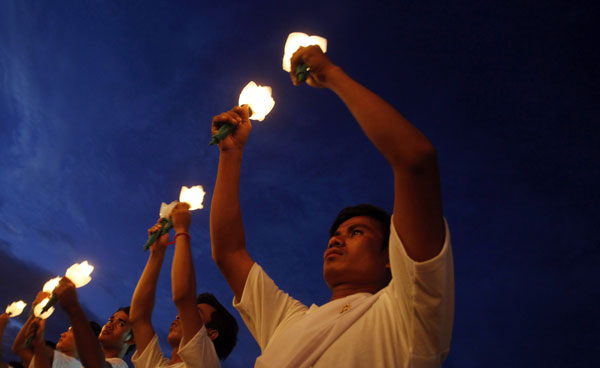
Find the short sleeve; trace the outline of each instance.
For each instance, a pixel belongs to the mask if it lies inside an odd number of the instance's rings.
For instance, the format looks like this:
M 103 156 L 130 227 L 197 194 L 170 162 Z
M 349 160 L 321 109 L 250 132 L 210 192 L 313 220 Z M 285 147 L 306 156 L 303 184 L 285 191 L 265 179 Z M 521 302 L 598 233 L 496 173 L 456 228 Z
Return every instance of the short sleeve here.
M 186 368 L 220 368 L 220 363 L 214 345 L 207 333 L 206 327 L 203 325 L 192 339 L 191 339 L 184 345 L 179 347 L 178 354 L 185 364 Z
M 136 351 L 131 360 L 135 368 L 155 368 L 167 364 L 168 366 L 168 359 L 165 358 L 163 354 L 158 341 L 158 338 L 155 334 L 151 340 L 143 351 L 137 350 Z
M 406 337 L 410 344 L 409 352 L 420 359 L 438 359 L 447 355 L 451 338 L 454 310 L 454 276 L 452 250 L 448 225 L 444 219 L 445 227 L 445 239 L 441 252 L 430 260 L 423 262 L 416 262 L 409 257 L 393 225 L 393 220 L 391 226 L 389 247 L 392 278 L 388 289 L 392 297 L 396 302 L 401 319 L 407 322 Z
M 273 281 L 263 270 L 259 265 L 255 263 L 248 274 L 240 302 L 235 304 L 235 299 L 233 305 L 239 312 L 246 325 L 252 334 L 263 351 L 275 332 L 278 326 L 299 313 L 303 313 L 309 309 L 307 307 L 278 288 Z

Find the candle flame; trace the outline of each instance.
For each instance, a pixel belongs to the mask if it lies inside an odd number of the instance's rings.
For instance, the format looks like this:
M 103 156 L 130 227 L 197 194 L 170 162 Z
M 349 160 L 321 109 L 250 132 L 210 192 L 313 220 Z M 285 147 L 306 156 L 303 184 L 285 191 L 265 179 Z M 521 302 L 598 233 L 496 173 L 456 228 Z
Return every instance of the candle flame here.
M 6 310 L 4 311 L 11 317 L 15 317 L 21 314 L 23 310 L 27 304 L 24 301 L 20 300 L 21 301 L 14 302 L 7 306 Z
M 42 314 L 41 312 L 45 305 L 50 301 L 50 297 L 46 297 L 48 298 L 43 299 L 40 303 L 34 306 L 34 310 L 33 311 L 35 316 L 42 319 L 47 319 L 53 313 L 55 309 L 54 307 L 50 307 L 47 311 Z
M 85 285 L 91 281 L 90 275 L 94 268 L 94 266 L 90 265 L 87 261 L 81 262 L 83 263 L 73 265 L 67 269 L 65 276 L 73 282 L 77 288 L 81 287 Z
M 59 276 L 56 277 L 46 282 L 43 287 L 42 290 L 43 291 L 51 294 L 56 287 L 60 281 L 61 277 Z
M 271 87 L 257 85 L 253 80 L 245 86 L 240 95 L 239 100 L 239 105 L 248 104 L 251 108 L 253 113 L 250 117 L 250 119 L 262 121 L 275 105 L 275 101 L 271 96 L 272 92 Z
M 203 200 L 205 195 L 205 191 L 201 185 L 199 185 L 189 188 L 183 185 L 181 189 L 179 201 L 187 203 L 190 205 L 190 210 L 203 209 Z
M 312 45 L 318 45 L 324 53 L 327 51 L 327 39 L 319 36 L 314 35 L 310 36 L 304 33 L 300 32 L 293 32 L 289 34 L 284 47 L 284 53 L 282 65 L 284 71 L 291 72 L 291 63 L 290 61 L 292 56 L 300 47 L 304 47 Z

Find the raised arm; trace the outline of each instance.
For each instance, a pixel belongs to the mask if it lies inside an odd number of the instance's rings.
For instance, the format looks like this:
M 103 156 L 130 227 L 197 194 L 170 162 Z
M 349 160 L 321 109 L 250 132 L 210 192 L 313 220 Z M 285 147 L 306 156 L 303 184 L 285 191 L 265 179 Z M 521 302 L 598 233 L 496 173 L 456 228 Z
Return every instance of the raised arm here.
M 445 232 L 443 217 L 440 184 L 436 152 L 431 142 L 398 111 L 378 96 L 351 78 L 339 67 L 331 62 L 317 45 L 299 49 L 292 57 L 291 70 L 295 70 L 296 65 L 301 62 L 310 68 L 307 84 L 319 88 L 323 87 L 331 89 L 345 104 L 370 140 L 387 160 L 393 169 L 395 182 L 394 213 L 393 222 L 409 256 L 416 261 L 425 261 L 437 255 L 442 248 Z M 293 84 L 299 84 L 292 73 Z
M 79 358 L 83 366 L 87 368 L 110 368 L 110 364 L 106 363 L 104 353 L 97 339 L 83 310 L 79 304 L 75 285 L 67 277 L 63 277 L 54 291 L 58 298 L 59 303 L 70 319 L 71 326 L 75 339 Z
M 219 144 L 220 156 L 216 183 L 212 200 L 210 218 L 210 227 L 213 258 L 233 291 L 236 301 L 241 299 L 247 276 L 254 262 L 247 252 L 239 198 L 240 171 L 244 146 L 251 129 L 247 107 L 235 107 L 231 110 L 214 117 L 212 123 L 212 129 L 213 135 L 224 122 L 236 125 L 236 129 Z
M 36 318 L 33 313 L 28 317 L 28 318 L 14 340 L 12 348 L 13 353 L 17 354 L 22 360 L 25 366 L 29 366 L 34 353 L 31 346 L 26 346 L 25 343 L 30 335 L 31 326 L 35 323 Z M 40 291 L 37 295 L 31 307 L 32 309 L 50 295 L 46 292 Z
M 169 235 L 164 233 L 150 248 L 150 253 L 145 267 L 134 292 L 131 303 L 129 319 L 135 338 L 136 347 L 140 354 L 143 353 L 147 345 L 151 341 L 155 334 L 151 321 L 152 314 L 155 302 L 156 288 L 162 264 L 164 260 L 166 250 L 169 239 Z M 161 226 L 159 222 L 148 231 L 150 235 L 159 230 Z
M 189 228 L 191 221 L 191 215 L 188 203 L 178 203 L 171 213 L 176 242 L 172 266 L 172 286 L 173 300 L 177 308 L 180 320 L 181 320 L 182 338 L 180 346 L 184 345 L 195 336 L 198 331 L 203 325 L 204 322 L 197 307 L 196 298 L 196 281 L 190 245 L 190 239 Z
M 6 313 L 4 313 L 0 315 L 0 363 L 1 367 L 5 367 L 6 365 L 4 362 L 2 352 L 2 343 L 3 339 L 4 331 L 9 321 L 10 316 Z
M 45 338 L 45 320 L 40 319 L 34 322 L 36 326 L 32 343 L 34 354 L 34 361 L 35 363 L 33 368 L 51 368 L 53 360 L 53 355 L 54 351 L 46 345 Z

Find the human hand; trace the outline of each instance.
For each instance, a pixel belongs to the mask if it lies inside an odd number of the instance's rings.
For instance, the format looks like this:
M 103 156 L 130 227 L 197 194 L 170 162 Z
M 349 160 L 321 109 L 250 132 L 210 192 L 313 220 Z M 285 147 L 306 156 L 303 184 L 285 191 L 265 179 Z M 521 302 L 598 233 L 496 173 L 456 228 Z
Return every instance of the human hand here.
M 231 124 L 235 127 L 231 134 L 224 138 L 218 145 L 222 153 L 223 152 L 235 149 L 242 151 L 248 137 L 252 128 L 249 118 L 249 107 L 246 105 L 242 106 L 236 106 L 230 110 L 222 113 L 213 117 L 211 132 L 214 135 L 223 124 L 227 123 Z
M 62 277 L 58 285 L 54 290 L 54 294 L 56 295 L 59 302 L 61 306 L 67 314 L 71 314 L 71 313 L 79 308 L 78 298 L 75 285 L 71 280 L 66 277 Z
M 40 303 L 45 299 L 51 296 L 51 294 L 47 292 L 41 291 L 39 291 L 33 303 L 33 307 L 34 306 Z
M 6 326 L 7 325 L 10 318 L 10 316 L 6 313 L 4 313 L 0 315 L 0 330 L 3 330 Z
M 36 318 L 29 327 L 28 336 L 32 336 L 33 338 L 31 341 L 34 349 L 42 348 L 45 344 L 45 326 L 46 320 L 38 318 Z
M 297 80 L 295 71 L 298 64 L 303 64 L 307 66 L 309 72 L 306 81 L 307 84 L 313 87 L 320 88 L 327 87 L 329 73 L 340 68 L 332 63 L 328 57 L 323 52 L 319 46 L 315 45 L 305 47 L 301 47 L 291 56 L 291 69 L 290 74 L 293 84 L 296 85 L 302 84 Z
M 171 213 L 171 217 L 173 224 L 173 228 L 176 233 L 184 232 L 188 232 L 191 221 L 191 213 L 189 209 L 190 205 L 184 202 L 179 202 L 173 209 Z
M 168 245 L 169 241 L 169 236 L 168 232 L 159 237 L 150 247 L 150 252 L 161 251 L 165 251 Z M 160 217 L 156 224 L 149 229 L 148 230 L 148 236 L 151 237 L 154 233 L 158 231 L 162 228 L 161 220 Z

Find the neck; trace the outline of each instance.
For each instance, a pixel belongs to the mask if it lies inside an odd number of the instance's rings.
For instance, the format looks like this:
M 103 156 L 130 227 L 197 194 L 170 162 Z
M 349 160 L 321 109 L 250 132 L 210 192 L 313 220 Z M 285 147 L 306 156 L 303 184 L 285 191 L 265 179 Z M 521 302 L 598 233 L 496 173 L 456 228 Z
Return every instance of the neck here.
M 180 362 L 182 362 L 182 360 L 178 354 L 178 346 L 172 348 L 171 357 L 169 364 L 174 364 Z
M 104 348 L 103 346 L 103 351 L 106 359 L 107 358 L 121 358 L 123 354 L 122 354 L 121 350 L 123 349 L 111 348 Z
M 377 284 L 377 286 L 373 285 L 356 285 L 344 284 L 340 284 L 332 287 L 331 288 L 332 293 L 330 301 L 346 297 L 358 293 L 362 293 L 364 292 L 374 294 L 383 288 Z

